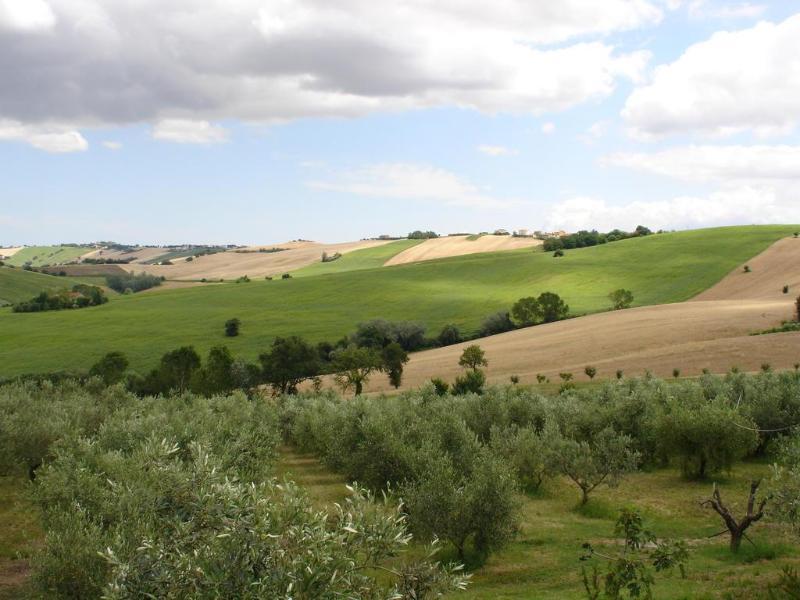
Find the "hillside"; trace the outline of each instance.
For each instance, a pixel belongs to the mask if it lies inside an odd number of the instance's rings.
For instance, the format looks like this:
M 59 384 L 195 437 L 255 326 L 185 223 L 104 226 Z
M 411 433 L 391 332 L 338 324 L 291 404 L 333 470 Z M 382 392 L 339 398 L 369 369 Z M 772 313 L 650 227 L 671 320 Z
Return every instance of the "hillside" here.
M 0 304 L 21 302 L 31 299 L 42 291 L 56 291 L 73 286 L 78 283 L 92 283 L 92 279 L 53 276 L 37 273 L 16 268 L 0 267 Z
M 295 277 L 304 277 L 337 273 L 381 267 L 394 257 L 422 243 L 422 240 L 398 240 L 376 247 L 366 248 L 343 254 L 341 258 L 331 262 L 323 263 L 319 261 L 291 273 Z
M 197 287 L 115 298 L 105 306 L 66 313 L 13 314 L 7 309 L 0 311 L 0 328 L 5 334 L 0 350 L 0 376 L 27 372 L 86 367 L 105 352 L 118 349 L 127 353 L 137 371 L 153 366 L 163 352 L 190 343 L 203 353 L 215 344 L 226 344 L 237 354 L 253 361 L 275 336 L 296 334 L 314 341 L 335 340 L 352 331 L 358 322 L 378 317 L 422 322 L 434 336 L 446 323 L 455 323 L 465 331 L 475 331 L 487 314 L 506 309 L 518 298 L 550 290 L 562 294 L 576 315 L 609 309 L 608 293 L 621 286 L 634 291 L 637 306 L 680 302 L 693 297 L 722 280 L 734 268 L 758 254 L 797 228 L 790 225 L 709 229 L 637 238 L 569 252 L 559 260 L 545 253 L 522 250 L 442 259 L 419 263 L 281 280 Z M 223 337 L 223 322 L 233 316 L 242 320 L 242 335 L 236 339 Z
M 25 247 L 17 251 L 8 259 L 5 262 L 12 265 L 20 267 L 29 262 L 32 266 L 39 266 L 60 264 L 72 261 L 93 251 L 93 248 L 78 246 L 57 246 L 37 246 Z
M 534 238 L 514 237 L 507 235 L 481 235 L 479 236 L 449 236 L 425 240 L 422 244 L 416 245 L 393 257 L 386 262 L 386 266 L 390 266 L 478 253 L 495 252 L 531 248 L 542 245 L 542 241 Z

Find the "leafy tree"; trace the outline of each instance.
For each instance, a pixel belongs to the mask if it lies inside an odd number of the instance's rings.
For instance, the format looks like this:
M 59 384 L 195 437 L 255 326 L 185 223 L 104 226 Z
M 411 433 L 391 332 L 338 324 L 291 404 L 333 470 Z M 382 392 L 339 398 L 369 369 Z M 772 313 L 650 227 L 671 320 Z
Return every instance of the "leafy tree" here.
M 629 308 L 632 304 L 634 300 L 634 297 L 632 292 L 628 290 L 620 288 L 610 293 L 609 298 L 612 303 L 614 310 L 619 310 Z
M 480 369 L 468 370 L 465 374 L 457 377 L 452 387 L 452 391 L 453 395 L 462 395 L 470 393 L 481 394 L 483 390 L 486 380 L 485 374 Z
M 688 558 L 688 547 L 681 541 L 660 540 L 652 533 L 645 528 L 639 511 L 635 509 L 621 509 L 615 528 L 615 534 L 624 537 L 623 552 L 602 553 L 598 551 L 589 543 L 584 543 L 585 554 L 581 557 L 581 561 L 589 561 L 599 557 L 607 563 L 607 569 L 604 576 L 600 578 L 597 566 L 593 564 L 591 577 L 584 567 L 582 570 L 584 588 L 589 600 L 598 600 L 602 598 L 617 600 L 625 598 L 653 598 L 652 588 L 655 582 L 653 571 L 660 572 L 677 567 L 684 579 L 686 575 L 684 563 Z
M 404 366 L 409 360 L 409 355 L 400 344 L 393 342 L 384 348 L 382 352 L 383 368 L 388 375 L 390 383 L 397 389 L 401 385 Z
M 593 366 L 586 366 L 584 370 L 585 374 L 591 379 L 589 380 L 593 380 L 597 373 L 597 369 Z
M 106 385 L 112 385 L 121 382 L 130 363 L 127 358 L 122 352 L 109 352 L 92 366 L 89 372 L 90 375 L 100 377 Z
M 454 466 L 451 459 L 440 455 L 431 459 L 418 480 L 407 484 L 401 490 L 412 530 L 420 539 L 444 539 L 452 543 L 462 561 L 466 558 L 467 543 L 471 542 L 481 559 L 485 559 L 489 553 L 506 545 L 517 531 L 519 520 L 519 504 L 516 494 L 516 485 L 513 475 L 502 461 L 487 450 L 482 450 L 475 459 L 468 477 Z
M 544 323 L 548 323 L 564 319 L 568 316 L 569 308 L 567 304 L 557 294 L 550 292 L 543 292 L 538 298 L 538 302 L 541 309 L 542 319 Z
M 370 348 L 363 348 L 352 345 L 344 349 L 338 350 L 333 353 L 332 368 L 336 374 L 335 379 L 344 392 L 352 387 L 356 396 L 361 394 L 372 373 L 383 368 L 383 360 L 381 355 L 377 350 Z
M 512 306 L 511 314 L 518 325 L 524 327 L 535 325 L 543 319 L 543 312 L 538 300 L 533 297 L 526 297 L 520 299 Z
M 449 389 L 449 384 L 445 381 L 440 378 L 434 378 L 430 380 L 432 385 L 433 385 L 435 393 L 439 396 L 444 396 L 448 393 Z
M 480 336 L 484 337 L 514 330 L 516 327 L 510 317 L 509 313 L 504 311 L 500 311 L 489 316 L 484 320 L 480 329 Z
M 562 372 L 558 374 L 562 381 L 566 383 L 571 381 L 573 378 L 573 374 L 568 372 Z
M 234 372 L 234 359 L 228 348 L 224 346 L 217 346 L 210 349 L 205 366 L 196 373 L 198 373 L 196 385 L 197 390 L 207 396 L 226 393 L 233 389 L 236 383 Z
M 638 225 L 635 229 L 634 234 L 637 236 L 644 236 L 651 235 L 652 231 L 648 228 L 644 226 L 640 225 Z
M 320 361 L 316 348 L 301 338 L 296 336 L 280 337 L 275 339 L 269 352 L 259 355 L 264 380 L 271 385 L 274 391 L 281 394 L 296 394 L 300 383 L 317 375 L 320 370 Z
M 358 324 L 356 331 L 352 336 L 352 341 L 355 345 L 380 350 L 392 343 L 398 343 L 406 351 L 414 351 L 424 346 L 425 340 L 425 329 L 421 324 L 410 322 L 393 322 L 382 319 L 373 319 L 373 320 Z
M 172 390 L 182 393 L 187 390 L 193 374 L 201 366 L 201 360 L 199 356 L 192 346 L 185 346 L 167 353 L 162 356 L 160 369 L 160 373 L 164 387 L 161 389 Z
M 239 335 L 239 331 L 241 322 L 238 318 L 233 318 L 225 321 L 225 335 L 228 337 L 235 337 Z
M 625 474 L 635 471 L 640 461 L 640 454 L 632 449 L 633 441 L 629 436 L 619 434 L 608 426 L 592 437 L 591 441 L 578 441 L 553 431 L 548 432 L 547 442 L 549 450 L 547 459 L 549 471 L 563 474 L 573 481 L 581 491 L 581 506 L 588 502 L 590 493 L 600 485 L 616 486 Z
M 733 463 L 755 450 L 758 444 L 757 425 L 735 408 L 728 405 L 724 398 L 712 400 L 701 398 L 685 398 L 680 401 L 674 400 L 668 403 L 666 412 L 654 423 L 660 453 L 665 457 L 677 457 L 683 473 L 687 478 L 701 478 L 731 467 Z
M 488 366 L 488 362 L 485 357 L 485 352 L 481 349 L 479 345 L 474 344 L 465 348 L 459 360 L 459 366 L 476 371 L 483 367 Z
M 432 239 L 440 237 L 438 234 L 432 231 L 426 231 L 416 230 L 408 234 L 408 239 Z
M 447 346 L 459 343 L 461 340 L 461 334 L 457 326 L 449 324 L 444 326 L 437 339 L 440 346 Z

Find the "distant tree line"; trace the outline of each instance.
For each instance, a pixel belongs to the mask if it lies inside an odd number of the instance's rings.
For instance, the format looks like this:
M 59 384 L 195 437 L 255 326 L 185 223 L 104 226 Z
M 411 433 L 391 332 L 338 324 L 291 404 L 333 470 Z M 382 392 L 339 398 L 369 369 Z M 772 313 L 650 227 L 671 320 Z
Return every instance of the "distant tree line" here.
M 84 284 L 77 284 L 70 290 L 63 290 L 56 292 L 43 291 L 31 300 L 14 304 L 12 308 L 13 312 L 22 313 L 39 312 L 82 308 L 104 304 L 108 299 L 102 289 L 98 287 Z
M 582 230 L 575 233 L 557 237 L 548 238 L 544 240 L 543 247 L 544 251 L 548 252 L 567 249 L 580 248 L 594 246 L 629 238 L 646 236 L 653 234 L 649 228 L 640 225 L 632 232 L 627 232 L 617 229 L 615 229 L 607 233 L 600 233 L 595 230 L 588 231 Z
M 133 257 L 129 257 L 127 258 L 85 258 L 81 261 L 86 264 L 129 264 L 133 259 Z
M 106 277 L 106 283 L 109 288 L 120 293 L 124 293 L 128 290 L 134 293 L 159 286 L 166 279 L 162 276 L 157 276 L 144 273 L 138 274 L 130 273 L 115 275 L 110 275 Z
M 408 239 L 430 239 L 437 238 L 440 236 L 436 232 L 432 231 L 426 231 L 416 230 L 408 234 Z

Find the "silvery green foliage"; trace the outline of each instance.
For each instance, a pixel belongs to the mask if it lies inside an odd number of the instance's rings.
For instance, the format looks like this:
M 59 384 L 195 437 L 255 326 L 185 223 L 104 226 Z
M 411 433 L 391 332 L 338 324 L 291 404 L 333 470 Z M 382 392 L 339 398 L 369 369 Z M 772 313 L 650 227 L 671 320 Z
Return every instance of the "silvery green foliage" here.
M 770 487 L 771 497 L 771 512 L 781 519 L 791 524 L 800 533 L 800 432 L 796 432 L 781 442 L 777 450 L 778 460 L 773 467 L 773 475 Z

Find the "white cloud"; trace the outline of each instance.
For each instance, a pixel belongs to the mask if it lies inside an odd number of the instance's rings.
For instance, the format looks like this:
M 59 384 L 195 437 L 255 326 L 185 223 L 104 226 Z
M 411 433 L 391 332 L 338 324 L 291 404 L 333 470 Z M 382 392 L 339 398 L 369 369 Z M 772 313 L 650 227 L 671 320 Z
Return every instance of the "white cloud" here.
M 371 198 L 443 203 L 447 205 L 486 208 L 506 207 L 522 203 L 518 200 L 493 197 L 475 185 L 446 170 L 426 165 L 403 163 L 381 163 L 342 173 L 335 181 L 313 181 L 306 183 L 309 187 L 320 190 L 338 192 Z
M 207 121 L 201 121 L 182 119 L 167 119 L 159 122 L 153 127 L 152 136 L 156 140 L 190 144 L 208 144 L 224 142 L 228 140 L 228 132 L 225 128 L 211 124 Z
M 40 6 L 40 14 L 23 22 L 51 28 L 47 35 L 0 36 L 0 117 L 30 124 L 50 121 L 71 124 L 73 128 L 181 119 L 212 122 L 228 119 L 262 123 L 317 116 L 356 116 L 378 111 L 447 106 L 467 107 L 482 111 L 538 114 L 608 97 L 621 79 L 639 79 L 650 56 L 647 51 L 621 52 L 597 36 L 657 24 L 663 16 L 660 7 L 651 0 L 562 0 L 557 3 L 501 0 L 488 4 L 480 0 L 400 0 L 389 3 L 355 0 L 324 2 L 317 0 L 113 0 L 61 0 L 52 3 L 50 20 L 44 0 L 0 0 L 3 7 Z
M 800 204 L 795 200 L 797 189 L 783 192 L 775 189 L 744 186 L 736 189 L 716 191 L 706 196 L 686 196 L 660 201 L 640 201 L 623 204 L 611 204 L 601 199 L 586 197 L 571 198 L 558 203 L 550 209 L 547 224 L 548 228 L 572 231 L 587 229 L 609 230 L 615 228 L 630 230 L 640 224 L 655 229 L 678 229 L 741 224 L 800 223 Z
M 550 122 L 545 122 L 547 123 L 542 124 L 541 129 L 542 133 L 546 135 L 549 135 L 556 131 L 556 126 L 554 123 Z
M 105 148 L 112 150 L 118 150 L 122 148 L 122 143 L 115 141 L 105 141 L 102 143 Z
M 495 157 L 504 156 L 509 156 L 519 154 L 516 150 L 508 148 L 503 146 L 493 145 L 481 145 L 477 147 L 478 151 L 489 156 Z
M 598 121 L 591 125 L 586 131 L 586 132 L 578 136 L 579 140 L 588 145 L 592 145 L 607 134 L 610 124 L 606 121 Z
M 675 62 L 655 68 L 651 83 L 634 90 L 627 100 L 622 113 L 634 136 L 644 138 L 680 133 L 699 133 L 715 135 L 725 135 L 743 131 L 752 131 L 759 135 L 785 134 L 791 131 L 800 120 L 800 55 L 797 41 L 800 37 L 800 13 L 780 23 L 762 22 L 750 28 L 732 32 L 718 32 L 706 41 L 692 45 Z
M 0 140 L 25 142 L 38 149 L 51 153 L 67 153 L 87 150 L 89 146 L 87 140 L 77 131 L 73 131 L 61 126 L 47 125 L 34 126 L 0 119 Z
M 720 5 L 708 0 L 692 0 L 688 6 L 688 13 L 690 17 L 702 19 L 750 19 L 760 17 L 767 10 L 764 5 L 742 2 L 734 5 L 726 4 Z
M 781 145 L 777 146 L 694 146 L 678 147 L 654 153 L 618 153 L 601 158 L 601 164 L 625 167 L 666 176 L 687 181 L 718 182 L 730 185 L 775 180 L 800 180 L 800 146 Z
M 50 5 L 45 0 L 0 0 L 0 30 L 6 29 L 26 31 L 47 30 L 52 29 L 56 22 L 56 18 Z

